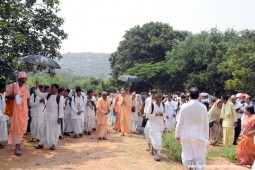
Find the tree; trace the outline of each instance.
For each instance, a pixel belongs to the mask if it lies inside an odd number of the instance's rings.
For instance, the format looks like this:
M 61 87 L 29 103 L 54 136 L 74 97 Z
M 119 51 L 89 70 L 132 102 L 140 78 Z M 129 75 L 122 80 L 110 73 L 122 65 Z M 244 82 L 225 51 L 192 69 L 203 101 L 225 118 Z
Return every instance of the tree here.
M 209 33 L 204 31 L 198 34 L 191 35 L 183 41 L 175 44 L 173 50 L 167 53 L 168 74 L 172 75 L 172 78 L 176 81 L 182 84 L 177 90 L 187 90 L 194 86 L 198 87 L 201 91 L 205 91 L 211 93 L 221 94 L 225 93 L 225 81 L 228 76 L 219 72 L 218 67 L 225 59 L 225 55 L 228 49 L 236 45 L 240 40 L 236 31 L 232 30 L 228 30 L 223 33 L 213 27 Z
M 59 0 L 44 0 L 40 3 L 36 3 L 36 0 L 19 0 L 15 1 L 11 0 L 1 0 L 0 7 L 0 56 L 5 59 L 4 69 L 2 66 L 0 75 L 2 79 L 8 81 L 15 79 L 15 73 L 21 70 L 32 71 L 36 68 L 34 66 L 23 64 L 18 64 L 18 60 L 22 57 L 32 54 L 38 54 L 46 56 L 52 58 L 61 58 L 61 55 L 59 51 L 62 40 L 66 39 L 67 35 L 61 28 L 64 21 L 63 19 L 57 16 L 57 14 L 60 10 L 58 6 L 59 6 Z M 43 67 L 38 67 L 38 69 L 46 69 Z
M 226 81 L 226 89 L 235 91 L 236 92 L 242 92 L 247 93 L 253 95 L 255 95 L 254 83 L 255 79 L 255 44 L 254 37 L 255 37 L 253 33 L 252 39 L 248 38 L 252 41 L 248 41 L 244 43 L 238 44 L 237 46 L 230 49 L 229 50 L 226 55 L 229 58 L 219 66 L 221 72 L 224 73 L 230 77 Z M 246 33 L 245 36 L 247 38 Z
M 171 51 L 173 44 L 176 40 L 183 40 L 187 36 L 188 32 L 174 31 L 172 27 L 167 24 L 165 24 L 158 22 L 151 22 L 140 26 L 136 26 L 125 33 L 124 38 L 119 44 L 117 51 L 112 54 L 109 60 L 110 60 L 112 71 L 112 76 L 115 80 L 121 75 L 126 72 L 127 69 L 131 68 L 136 65 L 134 64 L 155 63 L 165 60 L 165 56 L 167 51 Z

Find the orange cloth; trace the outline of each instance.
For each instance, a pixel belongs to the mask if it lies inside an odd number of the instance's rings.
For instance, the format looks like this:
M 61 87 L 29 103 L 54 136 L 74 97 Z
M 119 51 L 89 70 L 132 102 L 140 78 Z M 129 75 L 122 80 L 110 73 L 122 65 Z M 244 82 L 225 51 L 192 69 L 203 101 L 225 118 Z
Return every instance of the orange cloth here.
M 246 133 L 255 129 L 255 115 L 252 115 L 252 116 L 246 119 L 245 118 L 244 125 L 243 138 L 239 144 L 238 143 L 237 152 L 237 161 L 242 165 L 252 165 L 255 159 L 255 148 L 254 139 L 254 135 L 250 136 L 247 136 Z
M 115 127 L 117 129 L 121 129 L 120 116 L 121 118 L 119 111 L 119 104 L 118 103 L 121 96 L 121 94 L 117 95 L 115 98 L 114 109 L 116 114 Z
M 107 134 L 108 115 L 107 113 L 106 115 L 107 111 L 109 113 L 109 106 L 110 106 L 108 101 L 103 99 L 102 96 L 98 101 L 96 105 L 97 111 L 97 115 L 96 119 L 97 125 L 97 134 L 98 138 L 105 138 Z
M 130 132 L 129 127 L 130 117 L 132 104 L 131 103 L 131 97 L 127 95 L 126 97 L 121 97 L 118 103 L 119 105 L 120 118 L 121 126 L 121 132 L 124 133 L 128 133 Z
M 19 105 L 14 102 L 13 114 L 11 118 L 10 119 L 11 124 L 10 129 L 9 137 L 8 142 L 10 144 L 20 144 L 24 134 L 26 133 L 28 121 L 28 105 L 27 101 L 30 97 L 29 86 L 25 84 L 24 83 L 23 88 L 21 87 L 19 87 L 18 83 L 12 83 L 7 87 L 6 96 L 10 95 L 12 94 L 13 84 L 14 86 L 14 95 L 16 95 L 20 92 L 21 97 L 22 95 L 22 103 Z

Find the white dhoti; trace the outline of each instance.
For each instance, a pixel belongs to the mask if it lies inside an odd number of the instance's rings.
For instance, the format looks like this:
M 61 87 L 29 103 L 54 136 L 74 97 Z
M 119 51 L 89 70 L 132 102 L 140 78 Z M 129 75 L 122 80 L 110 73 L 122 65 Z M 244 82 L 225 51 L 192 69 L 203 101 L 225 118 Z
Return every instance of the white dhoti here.
M 84 126 L 84 130 L 87 132 L 91 132 L 95 125 L 94 126 L 95 122 L 95 117 L 91 116 L 85 116 Z
M 40 141 L 39 144 L 40 145 L 48 144 L 50 145 L 54 145 L 56 146 L 58 142 L 60 134 L 60 129 L 58 124 L 57 121 L 54 121 L 44 120 L 41 125 L 40 128 L 38 137 Z
M 83 133 L 83 120 L 81 119 L 72 119 L 73 129 L 75 135 L 78 135 Z
M 166 131 L 171 132 L 171 130 L 175 127 L 176 121 L 177 120 L 173 117 L 169 117 L 171 118 L 167 118 L 165 119 L 166 123 Z
M 0 121 L 0 142 L 3 142 L 8 140 L 8 136 L 7 125 L 6 121 Z
M 149 131 L 149 135 L 151 142 L 152 145 L 155 150 L 160 151 L 162 150 L 162 137 L 163 131 L 159 130 L 160 129 L 150 128 Z
M 184 166 L 187 170 L 191 168 L 199 170 L 203 170 L 206 163 L 206 153 L 208 141 L 195 139 L 187 139 L 183 138 L 181 139 L 182 151 L 182 161 Z
M 145 137 L 148 143 L 151 144 L 151 140 L 149 136 L 149 120 L 148 120 L 144 129 L 144 131 Z
M 43 116 L 32 116 L 32 120 L 30 126 L 31 137 L 35 139 L 38 139 L 39 132 L 41 124 L 43 120 Z
M 67 114 L 69 115 L 65 115 L 64 120 L 64 132 L 73 132 L 73 125 L 71 119 L 71 114 Z
M 130 131 L 132 132 L 136 132 L 138 125 L 138 113 L 137 112 L 133 112 L 132 114 L 131 112 L 130 126 Z

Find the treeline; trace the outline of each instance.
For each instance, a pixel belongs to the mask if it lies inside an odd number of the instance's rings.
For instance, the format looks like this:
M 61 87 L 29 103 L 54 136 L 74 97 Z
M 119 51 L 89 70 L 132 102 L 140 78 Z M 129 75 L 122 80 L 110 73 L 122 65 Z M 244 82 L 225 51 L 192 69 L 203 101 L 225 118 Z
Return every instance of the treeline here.
M 110 81 L 99 78 L 89 77 L 91 78 L 85 78 L 77 77 L 79 78 L 70 77 L 66 77 L 57 75 L 53 77 L 49 75 L 45 75 L 43 76 L 29 76 L 27 82 L 27 83 L 30 87 L 34 87 L 35 85 L 35 81 L 38 80 L 41 85 L 46 85 L 50 86 L 52 84 L 57 83 L 60 87 L 65 88 L 74 89 L 78 86 L 79 86 L 83 89 L 86 94 L 87 89 L 92 89 L 96 91 L 96 92 L 105 91 L 109 93 L 116 93 L 116 89 L 114 85 L 112 85 Z M 75 81 L 73 80 L 76 79 Z
M 177 31 L 167 24 L 156 22 L 152 22 L 141 26 L 136 26 L 125 33 L 124 38 L 119 44 L 117 51 L 112 54 L 110 58 L 112 73 L 112 82 L 121 85 L 116 79 L 121 75 L 126 74 L 137 75 L 145 81 L 134 86 L 138 90 L 148 90 L 152 88 L 160 89 L 164 92 L 183 91 L 187 91 L 191 86 L 196 86 L 201 90 L 209 93 L 218 95 L 225 94 L 229 94 L 237 92 L 243 92 L 255 95 L 254 81 L 255 79 L 255 30 L 249 30 L 237 31 L 233 29 L 229 29 L 224 32 L 219 31 L 217 28 L 213 28 L 209 31 L 203 31 L 197 34 L 193 34 L 186 31 Z

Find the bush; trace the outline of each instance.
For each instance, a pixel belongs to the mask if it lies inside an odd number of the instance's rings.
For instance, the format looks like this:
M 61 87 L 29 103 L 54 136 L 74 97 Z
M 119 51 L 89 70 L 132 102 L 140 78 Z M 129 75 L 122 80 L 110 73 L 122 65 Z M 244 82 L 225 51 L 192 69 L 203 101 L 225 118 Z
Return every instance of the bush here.
M 176 161 L 179 162 L 183 161 L 182 160 L 181 156 L 182 150 L 181 146 L 177 140 L 176 141 L 175 134 L 173 133 L 168 133 L 163 136 L 163 145 L 166 149 L 167 148 L 169 154 L 171 158 L 172 158 Z

